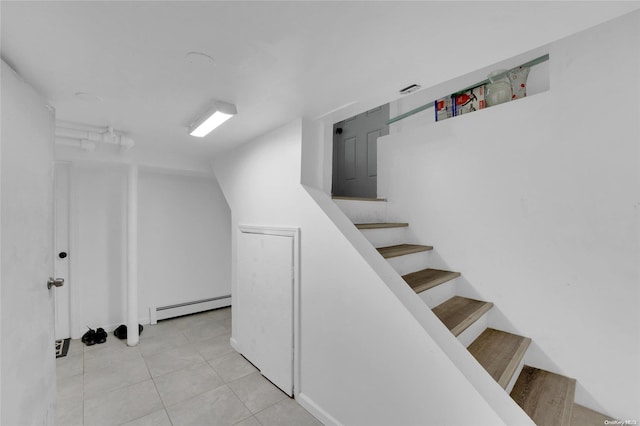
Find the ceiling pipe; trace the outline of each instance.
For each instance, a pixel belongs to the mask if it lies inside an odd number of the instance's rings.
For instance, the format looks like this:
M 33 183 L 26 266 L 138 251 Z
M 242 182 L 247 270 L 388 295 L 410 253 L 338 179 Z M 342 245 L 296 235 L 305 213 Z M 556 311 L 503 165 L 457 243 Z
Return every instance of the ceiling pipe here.
M 76 148 L 91 152 L 95 151 L 96 147 L 96 143 L 86 140 L 78 140 L 70 138 L 65 138 L 56 136 L 56 144 L 60 146 L 67 146 Z
M 113 127 L 101 128 L 91 128 L 88 126 L 65 122 L 57 122 L 55 132 L 56 140 L 56 144 L 64 146 L 73 146 L 88 151 L 94 151 L 98 143 L 117 145 L 124 150 L 129 150 L 135 146 L 134 140 L 119 131 L 114 131 Z

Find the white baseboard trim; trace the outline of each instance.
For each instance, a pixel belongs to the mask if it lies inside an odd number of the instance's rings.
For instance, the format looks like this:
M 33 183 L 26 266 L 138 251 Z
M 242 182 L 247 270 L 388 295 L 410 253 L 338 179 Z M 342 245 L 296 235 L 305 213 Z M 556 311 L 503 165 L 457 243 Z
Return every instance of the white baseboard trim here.
M 228 306 L 231 306 L 231 296 L 229 295 L 174 305 L 159 307 L 151 307 L 150 312 L 155 310 L 155 315 L 150 313 L 152 324 L 159 320 L 171 318 L 210 310 Z
M 321 422 L 326 426 L 344 426 L 324 410 L 311 399 L 303 393 L 298 393 L 296 397 L 297 402 L 317 419 Z
M 230 343 L 231 347 L 239 353 L 243 353 L 242 352 L 238 343 L 236 339 L 232 337 L 230 339 Z

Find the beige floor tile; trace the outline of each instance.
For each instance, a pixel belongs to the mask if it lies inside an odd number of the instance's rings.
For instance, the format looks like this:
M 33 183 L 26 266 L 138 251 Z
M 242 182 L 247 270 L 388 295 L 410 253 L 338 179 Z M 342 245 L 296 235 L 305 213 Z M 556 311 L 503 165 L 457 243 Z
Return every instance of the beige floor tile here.
M 252 416 L 235 424 L 234 426 L 262 426 L 256 418 L 255 416 Z
M 159 334 L 155 336 L 141 336 L 138 348 L 141 353 L 146 356 L 155 354 L 187 345 L 189 342 L 181 332 L 175 331 L 174 333 L 170 333 L 165 335 Z
M 85 398 L 92 398 L 110 391 L 144 381 L 150 378 L 150 374 L 144 361 L 141 356 L 135 359 L 124 361 L 120 363 L 113 363 L 106 367 L 93 371 L 86 372 L 84 375 L 84 388 Z
M 255 367 L 232 349 L 229 342 L 231 330 L 231 309 L 226 308 L 145 326 L 138 346 L 131 348 L 110 333 L 106 343 L 87 347 L 78 339 L 72 340 L 67 357 L 56 359 L 58 424 L 62 426 L 115 424 L 168 426 L 172 424 L 257 426 L 320 425 L 304 409 L 261 376 Z
M 153 325 L 149 324 L 144 326 L 143 332 L 140 335 L 141 340 L 144 337 L 148 338 L 153 337 L 170 335 L 181 334 L 181 331 L 173 324 L 172 320 L 164 320 Z
M 278 388 L 262 376 L 259 372 L 255 372 L 239 379 L 228 383 L 228 385 L 249 410 L 251 410 L 254 414 L 280 401 L 288 396 Z
M 129 361 L 141 360 L 142 356 L 138 347 L 129 347 L 125 345 L 121 347 L 105 347 L 102 351 L 92 352 L 90 356 L 85 355 L 84 364 L 84 369 L 86 373 L 109 367 L 120 365 Z
M 71 339 L 70 341 L 68 350 L 67 355 L 70 355 L 83 354 L 84 350 L 84 344 L 79 340 L 81 339 Z
M 225 385 L 218 388 L 167 408 L 168 413 L 173 426 L 194 425 L 192 426 L 213 425 L 222 426 L 227 425 L 231 426 L 247 418 L 251 417 L 251 413 L 228 387 Z
M 259 422 L 264 426 L 319 426 L 323 425 L 302 407 L 293 399 L 287 398 L 269 407 L 255 415 Z
M 57 417 L 59 425 L 83 425 L 83 376 L 80 375 L 57 379 Z
M 150 372 L 153 377 L 156 377 L 197 364 L 202 363 L 204 359 L 192 345 L 186 345 L 145 357 L 144 357 Z
M 123 388 L 118 389 L 96 397 L 85 400 L 84 415 L 84 420 L 86 425 L 118 425 L 136 419 L 140 418 L 160 410 L 163 408 L 160 398 L 152 381 L 149 380 Z
M 163 409 L 137 419 L 130 422 L 125 423 L 121 426 L 172 426 L 166 411 Z
M 58 380 L 64 378 L 76 375 L 81 375 L 84 370 L 84 360 L 82 352 L 71 355 L 72 354 L 68 354 L 67 356 L 56 358 L 56 376 Z
M 222 335 L 228 333 L 227 328 L 217 321 L 207 319 L 206 321 L 199 325 L 183 330 L 183 333 L 188 340 L 192 342 L 198 342 L 207 339 Z
M 219 387 L 223 385 L 223 381 L 206 362 L 198 364 L 154 378 L 155 385 L 165 406 L 170 406 Z
M 219 358 L 208 361 L 209 363 L 218 374 L 225 382 L 229 382 L 253 373 L 257 371 L 257 369 L 243 357 L 239 353 L 234 352 Z
M 230 306 L 225 308 L 221 308 L 205 312 L 203 315 L 204 316 L 213 320 L 225 320 L 231 318 L 231 310 Z
M 83 401 L 82 399 L 78 401 L 72 401 L 58 402 L 57 407 L 57 424 L 61 426 L 84 426 L 83 415 Z
M 83 375 L 76 375 L 72 376 L 63 378 L 58 378 L 56 382 L 57 390 L 57 397 L 58 401 L 62 399 L 77 399 L 82 400 L 84 395 L 84 388 L 83 390 L 84 379 Z
M 228 331 L 230 334 L 232 331 L 232 319 L 230 318 L 222 321 L 221 322 L 221 323 Z
M 194 343 L 195 346 L 199 353 L 207 360 L 216 359 L 235 351 L 230 344 L 230 339 L 231 335 L 230 332 L 226 332 L 225 334 Z
M 171 322 L 171 326 L 176 328 L 182 331 L 198 327 L 205 326 L 215 320 L 213 320 L 204 313 L 195 314 L 184 316 L 170 320 Z

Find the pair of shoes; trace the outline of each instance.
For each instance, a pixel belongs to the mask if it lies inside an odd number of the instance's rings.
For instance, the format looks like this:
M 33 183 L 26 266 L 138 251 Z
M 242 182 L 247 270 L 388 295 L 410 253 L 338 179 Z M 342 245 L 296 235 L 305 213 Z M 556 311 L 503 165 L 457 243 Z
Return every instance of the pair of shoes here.
M 106 342 L 107 337 L 107 333 L 103 328 L 99 328 L 96 330 L 90 329 L 82 336 L 81 340 L 85 345 L 89 346 L 93 345 L 97 343 L 100 344 Z
M 127 337 L 127 326 L 123 324 L 119 326 L 114 330 L 114 334 L 117 338 L 122 339 L 126 339 Z M 143 327 L 140 323 L 138 327 L 139 333 L 137 334 L 142 334 Z
M 95 344 L 95 337 L 96 331 L 90 328 L 89 329 L 82 337 L 81 340 L 85 345 L 90 346 Z
M 106 342 L 107 338 L 107 332 L 102 328 L 98 328 L 95 333 L 95 342 L 99 344 L 104 343 Z

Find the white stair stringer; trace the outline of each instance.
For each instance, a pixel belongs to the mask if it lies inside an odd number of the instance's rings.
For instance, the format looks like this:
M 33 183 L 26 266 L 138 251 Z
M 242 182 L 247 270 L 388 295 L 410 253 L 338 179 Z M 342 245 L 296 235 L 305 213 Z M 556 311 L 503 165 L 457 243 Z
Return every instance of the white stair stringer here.
M 368 217 L 353 215 L 350 222 L 344 212 L 340 210 L 336 202 L 320 191 L 306 186 L 307 191 L 329 217 L 344 236 L 385 283 L 393 296 L 415 320 L 426 333 L 425 337 L 434 343 L 456 367 L 462 376 L 491 407 L 500 419 L 496 424 L 534 426 L 533 422 L 499 385 L 486 372 L 466 349 L 425 304 L 400 276 L 423 269 L 429 264 L 428 252 L 417 253 L 394 258 L 384 259 L 353 224 L 367 222 L 386 222 L 385 217 Z M 412 257 L 418 259 L 407 262 L 406 259 Z

